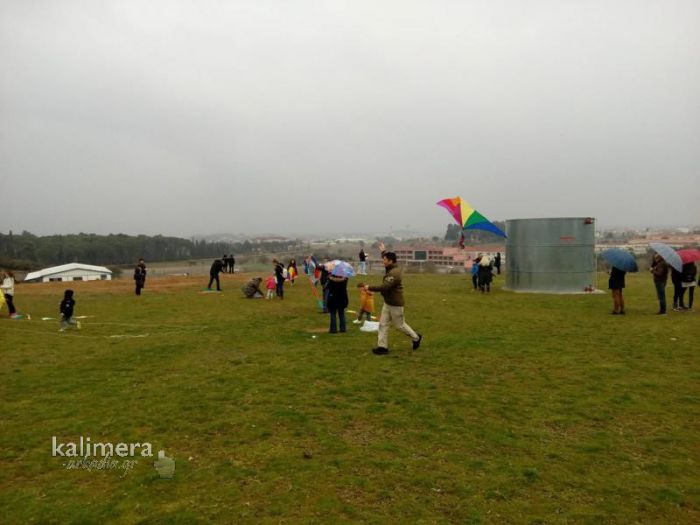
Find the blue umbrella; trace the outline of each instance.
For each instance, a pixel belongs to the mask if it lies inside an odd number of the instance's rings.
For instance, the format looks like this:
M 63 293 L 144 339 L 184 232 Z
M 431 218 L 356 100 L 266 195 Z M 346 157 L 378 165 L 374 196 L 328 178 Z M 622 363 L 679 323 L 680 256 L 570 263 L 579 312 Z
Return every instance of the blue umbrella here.
M 349 263 L 342 261 L 338 260 L 334 260 L 327 264 L 327 268 L 333 276 L 347 278 L 356 276 L 353 267 Z
M 649 246 L 656 252 L 671 266 L 681 273 L 683 264 L 680 256 L 674 249 L 667 245 L 663 243 L 650 243 Z
M 626 272 L 637 272 L 638 268 L 637 263 L 633 255 L 628 251 L 618 248 L 612 248 L 602 252 L 601 256 L 612 266 Z

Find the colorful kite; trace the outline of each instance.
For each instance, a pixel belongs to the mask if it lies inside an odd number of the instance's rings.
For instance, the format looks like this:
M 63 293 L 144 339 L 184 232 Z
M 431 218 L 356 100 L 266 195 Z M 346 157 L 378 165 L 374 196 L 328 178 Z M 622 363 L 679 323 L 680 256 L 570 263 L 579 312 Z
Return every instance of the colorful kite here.
M 472 208 L 470 204 L 458 197 L 440 200 L 437 204 L 445 208 L 454 218 L 458 224 L 460 224 L 463 230 L 472 230 L 477 229 L 491 232 L 502 237 L 506 237 L 506 234 L 499 228 L 487 219 L 477 211 Z

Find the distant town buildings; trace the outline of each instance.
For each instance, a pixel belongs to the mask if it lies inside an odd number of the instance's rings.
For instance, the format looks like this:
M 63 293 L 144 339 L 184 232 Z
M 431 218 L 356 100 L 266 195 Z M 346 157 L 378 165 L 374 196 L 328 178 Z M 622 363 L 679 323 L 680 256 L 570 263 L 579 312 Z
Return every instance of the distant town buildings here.
M 449 246 L 423 245 L 404 245 L 394 247 L 394 251 L 397 256 L 397 263 L 409 265 L 419 265 L 431 264 L 438 267 L 471 267 L 472 262 L 479 254 L 484 253 L 494 254 L 500 252 L 503 257 L 505 249 L 503 245 L 493 245 L 465 246 L 464 250 L 459 247 Z

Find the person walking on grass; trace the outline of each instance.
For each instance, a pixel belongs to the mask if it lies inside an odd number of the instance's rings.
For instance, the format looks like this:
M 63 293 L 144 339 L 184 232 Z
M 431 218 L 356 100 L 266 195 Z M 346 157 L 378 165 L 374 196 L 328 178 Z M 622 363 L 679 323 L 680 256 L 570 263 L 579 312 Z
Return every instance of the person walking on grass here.
M 352 322 L 355 324 L 362 324 L 362 317 L 365 316 L 367 321 L 371 321 L 372 316 L 374 312 L 374 303 L 373 292 L 368 291 L 365 287 L 365 283 L 360 282 L 357 287 L 360 291 L 360 306 L 358 310 L 357 318 Z
M 479 288 L 482 293 L 486 292 L 490 294 L 490 289 L 492 278 L 492 273 L 493 263 L 488 255 L 484 254 L 481 258 L 479 264 L 478 274 Z
M 372 350 L 375 355 L 385 355 L 389 353 L 388 344 L 388 333 L 390 325 L 411 338 L 413 350 L 417 350 L 420 346 L 423 336 L 412 329 L 405 321 L 404 312 L 405 301 L 404 300 L 401 269 L 397 264 L 396 254 L 385 250 L 384 242 L 380 242 L 379 247 L 382 257 L 382 261 L 385 268 L 385 275 L 381 285 L 371 286 L 365 286 L 365 290 L 373 292 L 380 292 L 384 299 L 384 303 L 379 321 L 378 346 Z
M 2 283 L 0 286 L 4 299 L 9 311 L 9 318 L 14 319 L 19 317 L 13 302 L 14 296 L 14 292 L 15 280 L 13 272 L 9 269 L 4 272 L 0 272 L 0 278 L 2 279 Z
M 144 259 L 140 258 L 137 263 L 134 270 L 134 274 L 133 278 L 135 282 L 135 295 L 141 295 L 141 290 L 145 287 L 145 283 L 147 271 Z
M 216 281 L 217 291 L 221 291 L 220 284 L 219 274 L 223 271 L 223 263 L 221 259 L 215 259 L 210 269 L 210 280 L 206 289 L 211 290 L 212 282 Z
M 625 286 L 625 278 L 626 272 L 613 266 L 610 271 L 609 284 L 609 289 L 611 290 L 613 301 L 613 308 L 612 315 L 625 315 L 624 305 L 624 301 L 622 292 Z
M 73 299 L 74 291 L 69 289 L 64 291 L 64 297 L 59 306 L 60 314 L 60 332 L 64 332 L 69 326 L 75 326 L 79 331 L 81 328 L 81 323 L 73 318 L 75 304 L 75 300 Z
M 479 270 L 480 266 L 479 263 L 481 259 L 481 253 L 479 256 L 473 260 L 471 268 L 471 276 L 474 293 L 479 289 Z
M 655 254 L 650 270 L 653 276 L 653 280 L 659 302 L 659 310 L 656 315 L 666 315 L 666 304 L 665 291 L 668 275 L 668 265 L 659 254 Z

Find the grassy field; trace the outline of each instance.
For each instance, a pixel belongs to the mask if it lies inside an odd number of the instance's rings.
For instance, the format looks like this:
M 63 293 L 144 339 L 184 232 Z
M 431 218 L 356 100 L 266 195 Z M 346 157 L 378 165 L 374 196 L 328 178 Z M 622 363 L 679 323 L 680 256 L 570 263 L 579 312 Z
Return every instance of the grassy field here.
M 423 348 L 412 353 L 409 341 L 392 330 L 390 356 L 372 356 L 377 337 L 351 328 L 347 334 L 327 335 L 327 317 L 316 312 L 307 282 L 288 287 L 285 301 L 245 301 L 238 292 L 245 276 L 223 276 L 224 294 L 201 294 L 202 278 L 150 279 L 142 297 L 134 297 L 130 280 L 76 284 L 76 315 L 87 315 L 82 330 L 59 334 L 55 318 L 65 284 L 18 285 L 15 304 L 33 320 L 0 320 L 0 510 L 1 523 L 515 523 L 653 524 L 700 523 L 700 313 L 674 313 L 657 318 L 654 287 L 648 274 L 628 277 L 627 316 L 612 316 L 609 295 L 565 296 L 515 294 L 496 289 L 489 297 L 471 292 L 465 275 L 406 275 L 407 321 L 425 336 Z M 132 471 L 65 469 L 66 458 L 52 457 L 52 436 L 65 443 L 89 436 L 93 442 L 152 443 L 154 456 L 161 449 L 177 463 L 173 479 L 161 479 L 150 458 L 137 457 Z M 351 287 L 351 307 L 357 305 L 355 287 Z

